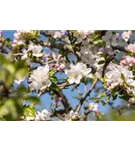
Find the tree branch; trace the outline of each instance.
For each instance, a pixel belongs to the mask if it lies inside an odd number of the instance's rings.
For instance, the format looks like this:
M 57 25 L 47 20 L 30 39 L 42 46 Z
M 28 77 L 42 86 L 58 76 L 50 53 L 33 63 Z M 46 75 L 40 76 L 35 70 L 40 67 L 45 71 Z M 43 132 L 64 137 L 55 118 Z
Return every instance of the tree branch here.
M 112 60 L 113 60 L 115 56 L 110 57 L 108 60 L 107 59 L 103 67 L 102 75 L 102 79 L 103 78 L 107 67 Z
M 118 45 L 116 46 L 112 46 L 113 50 L 118 50 L 122 52 L 127 52 L 127 49 L 126 51 L 125 47 Z
M 76 111 L 77 112 L 79 112 L 85 100 L 89 95 L 95 87 L 96 83 L 97 83 L 98 79 L 96 79 L 91 86 L 91 87 L 88 91 L 80 101 L 80 104 L 77 106 Z
M 61 101 L 67 113 L 68 112 L 71 110 L 72 110 L 71 104 L 69 102 L 67 98 L 62 92 L 59 88 L 59 91 L 53 89 L 53 92 L 60 97 L 62 97 L 62 100 Z
M 2 90 L 4 91 L 0 91 L 0 95 L 2 95 L 8 97 L 10 92 L 9 93 L 9 88 L 5 83 L 4 81 L 0 81 L 0 82 L 4 89 Z

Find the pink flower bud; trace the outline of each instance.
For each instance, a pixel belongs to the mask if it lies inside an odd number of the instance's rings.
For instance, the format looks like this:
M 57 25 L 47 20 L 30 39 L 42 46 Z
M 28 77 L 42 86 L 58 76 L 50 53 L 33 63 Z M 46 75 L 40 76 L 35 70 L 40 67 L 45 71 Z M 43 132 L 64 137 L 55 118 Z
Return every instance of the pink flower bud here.
M 57 71 L 60 71 L 61 70 L 59 66 L 57 69 Z
M 55 67 L 58 68 L 59 68 L 59 64 L 55 64 Z
M 62 101 L 63 100 L 62 97 L 59 97 L 59 100 Z

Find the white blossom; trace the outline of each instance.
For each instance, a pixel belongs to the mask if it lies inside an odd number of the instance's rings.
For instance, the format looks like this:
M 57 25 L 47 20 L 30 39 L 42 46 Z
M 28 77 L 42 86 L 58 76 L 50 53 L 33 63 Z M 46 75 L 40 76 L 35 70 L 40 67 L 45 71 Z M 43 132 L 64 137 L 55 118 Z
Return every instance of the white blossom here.
M 75 120 L 79 118 L 79 113 L 72 110 L 65 116 L 65 121 L 70 121 Z
M 129 40 L 132 34 L 132 32 L 130 31 L 125 32 L 127 31 L 123 32 L 121 36 L 122 36 L 122 37 L 125 41 L 126 42 Z
M 74 83 L 79 84 L 81 80 L 85 75 L 87 77 L 90 73 L 91 72 L 91 68 L 87 68 L 86 64 L 84 64 L 80 62 L 75 65 L 73 64 L 70 64 L 70 69 L 68 70 L 69 69 L 65 69 L 65 72 L 68 77 L 68 81 L 71 85 L 72 84 Z
M 121 60 L 120 64 L 126 66 L 126 65 L 129 66 L 135 66 L 135 58 L 130 56 L 126 56 L 122 59 L 124 60 Z
M 135 41 L 134 44 L 129 44 L 127 47 L 127 49 L 133 53 L 135 53 Z
M 77 32 L 78 34 L 75 33 L 75 36 L 77 36 L 77 42 L 79 43 L 83 41 L 81 40 L 83 40 L 90 34 L 92 34 L 96 31 L 92 30 L 77 30 Z
M 21 38 L 21 33 L 20 32 L 16 32 L 15 34 L 14 32 L 14 37 L 17 41 L 18 40 Z
M 51 120 L 50 114 L 51 115 L 49 111 L 45 109 L 40 112 L 38 110 L 34 119 L 36 121 L 47 121 Z
M 32 51 L 33 52 L 32 55 L 36 57 L 39 57 L 43 56 L 42 50 L 42 46 L 40 45 L 35 45 L 35 44 L 31 42 L 28 47 L 28 51 Z
M 74 34 L 74 35 L 77 39 L 77 42 L 79 43 L 83 42 L 81 41 L 83 40 L 87 37 L 87 33 L 88 29 L 87 31 L 83 30 L 77 30 Z
M 48 75 L 49 71 L 49 66 L 47 65 L 43 67 L 41 66 L 40 66 L 35 70 L 33 72 L 29 79 L 30 83 L 31 81 L 30 85 L 29 85 L 31 90 L 41 90 L 41 91 L 45 89 L 51 85 L 51 81 L 49 79 L 49 73 Z
M 115 88 L 115 87 L 119 85 L 123 86 L 124 81 L 123 80 L 121 77 L 121 75 L 123 75 L 125 80 L 126 84 L 130 86 L 135 86 L 135 80 L 134 82 L 133 77 L 134 77 L 132 71 L 128 70 L 128 67 L 127 66 L 123 66 L 111 63 L 110 64 L 107 68 L 108 70 L 105 75 L 107 78 L 106 80 L 108 89 L 111 90 Z
M 89 110 L 91 111 L 98 112 L 99 108 L 98 103 L 90 103 L 89 106 Z

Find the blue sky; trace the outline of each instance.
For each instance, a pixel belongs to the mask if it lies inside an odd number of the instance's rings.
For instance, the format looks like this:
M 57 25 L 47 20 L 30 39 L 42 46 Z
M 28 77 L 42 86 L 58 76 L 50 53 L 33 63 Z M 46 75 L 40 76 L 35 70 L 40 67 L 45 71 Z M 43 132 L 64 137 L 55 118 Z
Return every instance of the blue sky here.
M 50 96 L 48 95 L 50 94 L 44 94 L 43 96 L 42 94 L 40 101 L 41 99 L 41 105 L 36 107 L 38 108 L 36 109 L 40 110 L 45 108 L 49 108 L 50 104 L 52 101 Z M 75 96 L 73 97 L 77 96 L 77 91 L 71 92 L 72 87 L 71 86 L 68 90 L 64 90 L 64 94 L 66 95 L 70 102 L 73 106 L 77 106 L 75 105 L 79 102 L 74 98 L 72 97 Z M 13 39 L 13 34 L 17 31 L 15 30 L 7 30 L 3 31 L 3 35 L 6 37 L 10 37 L 9 38 Z M 106 112 L 108 111 L 110 107 L 108 106 L 102 106 L 100 103 L 99 107 L 101 111 L 105 113 Z M 78 87 L 79 91 L 84 91 L 84 85 L 82 84 Z M 121 103 L 122 102 L 118 99 L 115 105 L 117 105 Z M 94 91 L 93 94 L 94 96 Z

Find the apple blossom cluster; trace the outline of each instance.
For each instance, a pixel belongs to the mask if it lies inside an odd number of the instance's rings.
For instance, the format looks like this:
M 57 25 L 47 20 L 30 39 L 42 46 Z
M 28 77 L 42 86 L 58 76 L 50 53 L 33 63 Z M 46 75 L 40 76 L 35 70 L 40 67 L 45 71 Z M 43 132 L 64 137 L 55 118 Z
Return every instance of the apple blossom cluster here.
M 22 45 L 26 43 L 23 42 L 25 41 L 21 39 L 23 33 L 30 33 L 32 31 L 30 30 L 19 30 L 15 33 L 14 34 L 14 38 L 12 46 L 14 47 L 18 45 Z
M 126 42 L 129 41 L 130 37 L 131 37 L 132 33 L 131 31 L 126 31 L 122 33 L 122 37 Z
M 14 35 L 14 39 L 12 45 L 12 47 L 20 46 L 21 45 L 25 45 L 25 39 L 22 37 L 25 37 L 27 35 L 34 35 L 34 30 L 17 30 L 16 34 L 15 32 Z
M 49 79 L 49 66 L 48 65 L 44 66 L 45 67 L 40 66 L 35 70 L 34 70 L 29 79 L 30 85 L 29 83 L 30 88 L 33 92 L 34 90 L 38 91 L 41 91 L 45 89 L 51 85 L 51 81 Z
M 76 120 L 79 118 L 79 113 L 72 110 L 69 112 L 70 113 L 65 116 L 65 121 L 69 121 Z
M 89 35 L 94 33 L 96 31 L 92 30 L 76 30 L 78 31 L 73 34 L 77 37 L 77 42 L 80 43 L 81 42 L 89 36 Z
M 135 58 L 130 56 L 124 56 L 120 63 L 120 65 L 127 66 L 135 66 Z
M 133 53 L 135 53 L 135 41 L 133 44 L 129 44 L 127 47 L 127 50 Z
M 85 77 L 89 77 L 91 70 L 91 68 L 87 68 L 86 64 L 80 63 L 75 64 L 77 65 L 71 64 L 70 65 L 70 69 L 65 69 L 65 72 L 68 78 L 68 82 L 71 84 L 75 83 L 78 84 L 79 84 L 82 78 Z
M 107 69 L 108 70 L 105 75 L 106 77 L 107 87 L 110 91 L 111 90 L 118 86 L 124 86 L 125 83 L 128 87 L 128 88 L 130 87 L 134 87 L 135 85 L 135 79 L 134 81 L 133 77 L 134 79 L 133 72 L 129 70 L 127 66 L 123 66 L 112 63 L 110 63 Z M 123 79 L 122 77 L 123 75 Z
M 42 49 L 43 49 L 41 45 L 35 45 L 34 43 L 30 42 L 29 46 L 28 44 L 28 49 L 26 50 L 25 48 L 23 51 L 22 61 L 23 59 L 27 59 L 28 57 L 28 53 L 31 52 L 32 52 L 32 56 L 35 57 L 42 57 L 43 56 Z

